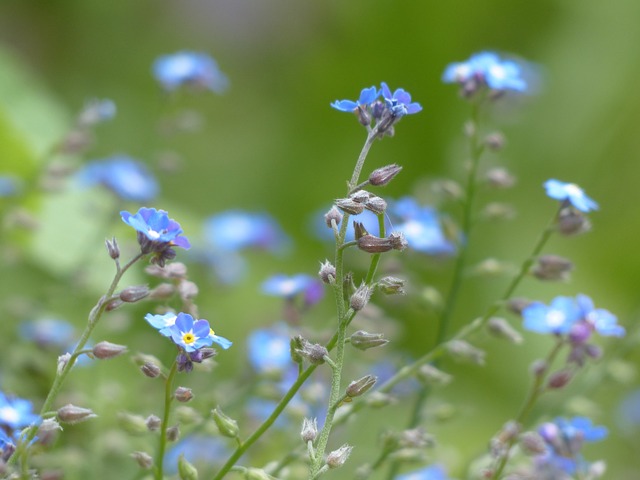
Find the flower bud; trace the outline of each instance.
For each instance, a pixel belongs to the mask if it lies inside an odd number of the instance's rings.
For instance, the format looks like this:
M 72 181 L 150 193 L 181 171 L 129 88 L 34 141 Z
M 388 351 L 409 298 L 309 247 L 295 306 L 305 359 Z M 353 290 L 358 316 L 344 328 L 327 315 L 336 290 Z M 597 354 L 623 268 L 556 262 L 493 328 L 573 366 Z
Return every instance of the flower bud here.
M 580 234 L 589 231 L 591 228 L 591 224 L 588 218 L 578 211 L 572 208 L 563 208 L 558 215 L 557 224 L 558 231 L 562 234 L 568 236 Z
M 349 195 L 349 199 L 350 199 L 357 203 L 361 204 L 365 204 L 373 195 L 369 192 L 365 190 L 359 190 Z
M 119 297 L 123 302 L 131 303 L 135 303 L 145 298 L 149 295 L 150 291 L 148 285 L 139 285 L 135 286 L 131 286 L 126 288 L 120 292 Z
M 353 333 L 350 338 L 350 342 L 352 346 L 361 350 L 365 350 L 385 345 L 390 342 L 384 338 L 383 334 L 375 333 L 369 333 L 365 331 L 360 330 Z
M 300 352 L 303 348 L 306 341 L 302 336 L 298 335 L 298 336 L 291 337 L 290 344 L 290 354 L 293 362 L 297 364 L 301 364 L 304 360 Z
M 328 227 L 332 229 L 332 222 L 335 221 L 335 224 L 338 225 L 342 222 L 343 214 L 335 207 L 337 206 L 333 206 L 324 216 L 325 221 Z
M 417 375 L 418 378 L 428 385 L 436 386 L 445 385 L 449 384 L 452 380 L 453 376 L 439 369 L 434 366 L 429 364 L 425 364 L 419 368 Z
M 166 283 L 161 283 L 152 289 L 149 294 L 149 298 L 155 300 L 162 300 L 170 298 L 175 292 L 175 288 L 172 284 Z
M 107 249 L 109 256 L 114 260 L 119 258 L 120 256 L 120 251 L 115 237 L 114 237 L 110 240 L 105 240 L 105 245 Z
M 74 424 L 80 423 L 87 420 L 97 417 L 97 416 L 92 410 L 72 405 L 73 404 L 68 404 L 58 409 L 57 414 L 58 420 L 65 423 Z
M 384 213 L 387 207 L 387 202 L 383 198 L 376 196 L 372 195 L 365 203 L 365 208 L 370 211 L 378 215 Z
M 305 339 L 299 336 L 300 340 L 301 348 L 296 350 L 296 353 L 314 365 L 319 365 L 325 363 L 325 357 L 328 356 L 328 350 L 323 346 L 319 344 L 312 344 Z
M 178 290 L 180 297 L 183 301 L 190 300 L 196 297 L 199 291 L 198 287 L 194 282 L 188 281 L 181 281 L 178 286 Z
M 325 262 L 321 264 L 320 270 L 318 274 L 322 281 L 326 284 L 330 285 L 334 283 L 336 278 L 336 268 L 326 259 Z
M 360 237 L 356 236 L 357 247 L 362 250 L 368 253 L 382 253 L 387 252 L 393 249 L 393 247 L 389 239 L 385 238 L 376 237 L 370 234 L 366 234 Z M 354 225 L 356 224 L 354 221 Z
M 178 473 L 181 480 L 198 480 L 198 472 L 196 468 L 190 463 L 186 460 L 183 454 L 180 454 L 178 458 Z
M 490 149 L 494 151 L 498 151 L 502 149 L 506 142 L 505 138 L 503 134 L 499 132 L 493 132 L 485 137 L 485 145 Z
M 522 434 L 519 438 L 519 443 L 522 450 L 526 455 L 532 456 L 536 456 L 544 454 L 547 450 L 546 444 L 543 439 L 538 433 L 529 431 Z
M 512 343 L 516 344 L 520 344 L 523 340 L 522 335 L 509 324 L 504 318 L 497 317 L 493 317 L 488 320 L 487 327 L 489 332 L 497 337 L 506 339 Z
M 390 242 L 393 249 L 401 251 L 405 250 L 408 246 L 408 243 L 403 233 L 401 232 L 392 232 L 388 238 Z
M 522 311 L 529 305 L 533 302 L 530 300 L 523 298 L 511 298 L 507 303 L 507 309 L 517 315 L 522 315 Z
M 362 395 L 372 388 L 377 381 L 377 377 L 372 375 L 366 375 L 358 380 L 351 382 L 346 389 L 346 395 L 351 398 L 357 397 Z
M 174 398 L 179 402 L 185 403 L 189 401 L 193 398 L 193 394 L 191 389 L 186 387 L 182 387 L 180 386 L 175 390 L 174 394 Z
M 548 389 L 558 389 L 562 388 L 568 384 L 571 380 L 573 376 L 572 372 L 568 370 L 561 370 L 551 374 L 548 380 L 547 385 Z
M 387 185 L 390 181 L 394 179 L 397 174 L 402 170 L 401 166 L 395 164 L 391 164 L 377 169 L 372 172 L 369 177 L 369 183 L 374 186 L 383 186 Z
M 508 188 L 512 187 L 515 183 L 515 177 L 510 174 L 506 169 L 498 167 L 491 169 L 487 172 L 485 176 L 487 183 L 491 186 L 495 188 Z
M 239 434 L 239 428 L 237 422 L 222 412 L 220 408 L 216 407 L 212 412 L 214 422 L 215 422 L 221 434 L 227 437 L 233 438 L 237 438 Z
M 136 451 L 131 454 L 131 456 L 138 464 L 141 468 L 146 469 L 150 469 L 153 465 L 153 459 L 149 454 L 140 451 Z
M 108 312 L 114 310 L 123 305 L 124 302 L 121 299 L 117 298 L 108 302 L 105 307 L 104 310 Z
M 108 359 L 113 358 L 127 351 L 127 347 L 122 345 L 114 344 L 110 342 L 106 341 L 101 341 L 93 347 L 92 352 L 95 358 L 102 359 Z
M 354 111 L 356 115 L 358 118 L 359 123 L 363 125 L 364 126 L 369 126 L 371 123 L 371 116 L 367 110 L 367 109 L 362 106 L 363 105 L 358 105 L 356 109 Z
M 445 346 L 448 352 L 453 356 L 461 359 L 466 360 L 478 365 L 484 365 L 485 361 L 485 352 L 473 346 L 467 342 L 462 340 L 452 340 L 447 342 Z
M 326 464 L 332 469 L 338 468 L 344 465 L 344 464 L 350 455 L 353 447 L 346 444 L 337 449 L 329 453 L 326 460 Z
M 370 299 L 373 293 L 373 288 L 363 283 L 355 292 L 350 299 L 350 305 L 353 310 L 358 311 L 362 310 L 366 306 Z
M 180 432 L 179 425 L 175 425 L 166 429 L 166 437 L 168 441 L 173 442 L 178 440 L 180 436 Z
M 301 433 L 301 437 L 304 443 L 313 442 L 316 438 L 318 434 L 317 419 L 304 418 Z
M 544 255 L 537 259 L 538 262 L 536 266 L 532 271 L 533 275 L 538 279 L 551 281 L 558 280 L 563 281 L 568 279 L 570 273 L 573 269 L 574 265 L 570 260 L 556 255 Z
M 144 364 L 140 367 L 140 368 L 144 375 L 150 378 L 155 378 L 159 376 L 161 372 L 161 370 L 159 366 L 154 363 L 149 362 Z
M 537 359 L 539 360 L 534 361 L 529 368 L 530 372 L 534 378 L 540 377 L 546 374 L 549 367 L 547 361 L 542 359 Z
M 379 290 L 383 293 L 387 295 L 403 295 L 406 293 L 404 289 L 406 281 L 395 277 L 387 276 L 378 281 L 376 285 Z
M 350 198 L 344 198 L 335 200 L 335 204 L 338 208 L 346 213 L 353 215 L 357 215 L 363 212 L 365 206 L 357 202 Z
M 160 428 L 161 424 L 161 419 L 155 415 L 149 415 L 145 421 L 148 430 L 151 431 L 156 431 Z

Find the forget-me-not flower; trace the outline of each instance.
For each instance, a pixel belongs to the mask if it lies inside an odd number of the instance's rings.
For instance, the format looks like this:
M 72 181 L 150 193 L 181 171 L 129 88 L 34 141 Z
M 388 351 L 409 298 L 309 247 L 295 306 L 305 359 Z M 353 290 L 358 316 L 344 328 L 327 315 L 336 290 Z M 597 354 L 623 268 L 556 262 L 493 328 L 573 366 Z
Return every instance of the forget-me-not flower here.
M 298 274 L 293 276 L 289 276 L 282 274 L 276 274 L 269 278 L 263 283 L 261 288 L 263 293 L 270 295 L 291 299 L 302 293 L 304 297 L 304 301 L 307 306 L 313 305 L 321 300 L 324 295 L 324 290 L 322 282 L 315 277 L 305 274 Z
M 359 108 L 365 108 L 372 104 L 379 96 L 379 92 L 375 86 L 362 89 L 358 101 L 346 100 L 337 100 L 330 104 L 335 109 L 345 112 L 353 112 Z
M 99 184 L 103 185 L 122 199 L 139 202 L 143 202 L 151 200 L 157 196 L 159 188 L 155 178 L 144 164 L 127 156 L 118 155 L 110 158 L 89 162 L 78 172 L 77 177 L 81 184 L 88 186 Z
M 169 312 L 164 314 L 152 314 L 150 313 L 145 316 L 145 320 L 152 326 L 157 329 L 163 335 L 168 337 L 171 336 L 171 328 L 175 323 L 177 316 L 178 315 L 172 312 Z
M 603 336 L 612 336 L 621 337 L 625 335 L 625 329 L 621 326 L 617 324 L 617 317 L 607 310 L 603 309 L 596 309 L 591 298 L 583 294 L 579 294 L 576 298 L 576 302 L 580 312 L 580 318 L 592 330 Z
M 594 210 L 598 210 L 598 204 L 584 193 L 584 191 L 578 186 L 572 183 L 568 183 L 553 179 L 550 179 L 544 183 L 546 193 L 550 198 L 565 202 L 567 202 L 577 209 L 585 213 Z
M 138 233 L 138 241 L 141 247 L 142 253 L 148 253 L 155 252 L 159 254 L 158 262 L 161 266 L 164 265 L 164 254 L 170 259 L 176 254 L 168 247 L 177 246 L 186 249 L 190 249 L 190 243 L 186 237 L 181 236 L 183 231 L 179 223 L 174 220 L 169 218 L 166 211 L 151 208 L 141 207 L 135 215 L 125 211 L 120 212 L 123 221 L 134 228 Z
M 237 210 L 230 210 L 209 217 L 205 222 L 204 228 L 207 241 L 217 251 L 235 251 L 250 248 L 257 248 L 272 251 L 277 251 L 287 244 L 287 238 L 278 224 L 271 216 L 265 213 L 256 213 Z
M 168 329 L 173 342 L 187 352 L 193 352 L 203 347 L 209 346 L 213 343 L 210 337 L 211 328 L 207 320 L 194 320 L 191 315 L 184 313 L 179 313 L 176 318 L 174 324 Z
M 33 406 L 30 401 L 16 397 L 9 397 L 0 391 L 0 425 L 11 430 L 19 430 L 33 424 L 38 424 L 41 420 L 39 416 L 33 412 Z
M 290 349 L 290 335 L 284 323 L 280 323 L 270 328 L 258 329 L 251 332 L 247 339 L 248 346 L 247 350 L 250 363 L 257 372 L 261 373 L 275 371 L 282 371 L 286 368 L 292 365 Z
M 442 77 L 444 83 L 458 83 L 471 92 L 475 91 L 479 86 L 485 85 L 493 91 L 512 91 L 523 92 L 527 90 L 527 84 L 522 75 L 522 68 L 517 62 L 510 60 L 502 60 L 495 52 L 483 52 L 472 55 L 467 61 L 453 63 L 447 66 Z
M 539 333 L 565 334 L 570 331 L 572 327 L 580 318 L 580 310 L 573 297 L 558 296 L 552 300 L 551 304 L 548 306 L 541 302 L 533 302 L 523 309 L 522 314 L 524 321 L 523 328 Z
M 209 89 L 217 93 L 221 93 L 228 87 L 228 79 L 220 70 L 215 60 L 205 53 L 185 51 L 173 54 L 161 56 L 153 63 L 153 72 L 155 77 L 164 89 L 172 91 L 182 86 L 189 85 Z
M 392 93 L 388 86 L 385 82 L 381 82 L 381 93 L 387 107 L 394 117 L 401 117 L 408 114 L 412 114 L 420 112 L 422 108 L 420 104 L 416 102 L 412 102 L 411 95 L 402 88 L 398 88 Z
M 448 478 L 445 470 L 442 466 L 438 465 L 432 465 L 427 467 L 408 473 L 397 476 L 395 480 L 447 480 Z
M 26 340 L 34 342 L 40 346 L 54 346 L 65 347 L 72 343 L 74 339 L 74 327 L 66 321 L 50 318 L 37 319 L 39 320 L 21 322 L 19 328 L 20 335 Z

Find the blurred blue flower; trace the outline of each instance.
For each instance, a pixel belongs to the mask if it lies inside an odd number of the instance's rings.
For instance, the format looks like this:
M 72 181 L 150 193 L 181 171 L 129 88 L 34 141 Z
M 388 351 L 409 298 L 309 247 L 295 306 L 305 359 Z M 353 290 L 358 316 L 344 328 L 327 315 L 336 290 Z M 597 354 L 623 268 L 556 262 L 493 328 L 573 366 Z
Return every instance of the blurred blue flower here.
M 111 99 L 90 99 L 85 105 L 78 118 L 78 123 L 82 126 L 86 127 L 91 126 L 110 120 L 115 117 L 117 110 L 116 105 Z
M 203 470 L 207 466 L 223 464 L 230 452 L 226 442 L 222 437 L 197 434 L 193 434 L 183 438 L 177 443 L 169 449 L 165 456 L 164 463 L 167 473 L 172 474 L 177 473 L 178 458 L 181 455 L 199 470 Z
M 276 274 L 269 278 L 263 283 L 261 288 L 262 292 L 266 294 L 290 299 L 300 294 L 304 295 L 304 303 L 309 306 L 316 304 L 324 297 L 324 288 L 322 283 L 318 278 L 305 274 L 298 274 L 293 276 L 289 276 L 282 274 Z
M 422 109 L 420 104 L 416 102 L 411 102 L 411 95 L 402 88 L 397 89 L 392 93 L 386 83 L 382 81 L 381 86 L 381 93 L 385 101 L 386 106 L 394 116 L 399 117 L 409 114 L 419 113 Z
M 168 244 L 172 246 L 178 246 L 186 249 L 190 249 L 190 244 L 187 238 L 179 235 L 184 232 L 177 221 L 169 218 L 166 211 L 143 207 L 134 215 L 126 211 L 120 211 L 123 221 L 139 232 L 150 241 L 155 244 Z
M 175 344 L 182 348 L 187 352 L 193 352 L 203 347 L 210 346 L 212 343 L 210 336 L 211 329 L 209 323 L 205 320 L 194 320 L 191 315 L 184 313 L 179 313 L 176 318 L 174 324 L 168 328 L 172 339 Z
M 433 465 L 408 473 L 400 475 L 394 478 L 397 480 L 446 480 L 449 478 L 446 473 L 445 469 L 439 465 Z
M 173 54 L 161 56 L 153 63 L 153 72 L 156 79 L 166 90 L 172 91 L 182 86 L 192 86 L 209 89 L 217 93 L 222 93 L 227 87 L 229 82 L 227 78 L 220 70 L 215 60 L 205 53 L 184 51 Z
M 620 428 L 628 433 L 631 433 L 640 427 L 640 389 L 636 389 L 625 396 L 620 403 L 617 414 L 618 422 Z
M 77 174 L 78 181 L 84 186 L 103 185 L 122 199 L 128 201 L 145 202 L 153 199 L 157 196 L 159 189 L 156 179 L 144 164 L 127 156 L 120 155 L 87 163 Z
M 585 213 L 591 210 L 598 210 L 598 204 L 586 195 L 582 189 L 575 184 L 562 182 L 554 179 L 549 179 L 544 185 L 547 194 L 550 198 L 569 203 L 577 209 Z
M 577 305 L 580 311 L 580 317 L 594 331 L 603 336 L 613 336 L 620 337 L 625 335 L 625 329 L 621 326 L 617 325 L 617 317 L 605 309 L 595 309 L 594 304 L 591 298 L 583 294 L 579 294 L 576 298 Z
M 249 360 L 254 369 L 259 373 L 274 371 L 281 371 L 290 366 L 292 363 L 290 352 L 290 333 L 284 323 L 279 323 L 269 328 L 258 329 L 251 332 L 247 339 Z
M 17 177 L 12 176 L 8 175 L 0 175 L 0 198 L 14 196 L 18 194 L 20 189 L 20 183 Z
M 569 332 L 571 328 L 580 318 L 580 311 L 574 299 L 570 297 L 558 296 L 548 306 L 540 302 L 533 302 L 523 309 L 522 314 L 524 321 L 523 328 L 540 333 L 565 334 Z
M 74 335 L 75 331 L 72 325 L 65 321 L 51 318 L 37 319 L 39 320 L 21 322 L 19 328 L 19 333 L 25 340 L 32 341 L 42 347 L 51 346 L 66 347 L 74 340 Z
M 395 202 L 390 202 L 387 212 L 393 217 L 399 218 L 401 222 L 394 225 L 394 230 L 403 233 L 411 249 L 431 255 L 453 255 L 456 250 L 455 245 L 447 239 L 442 229 L 439 217 L 436 210 L 427 206 L 420 206 L 412 197 L 404 197 Z
M 496 91 L 503 91 L 510 90 L 520 92 L 526 91 L 528 87 L 527 83 L 524 79 L 522 68 L 517 62 L 510 60 L 502 60 L 495 52 L 483 52 L 472 55 L 467 61 L 453 63 L 447 66 L 442 77 L 444 83 L 457 83 L 472 91 L 483 84 Z
M 177 316 L 175 313 L 170 312 L 161 315 L 148 313 L 145 318 L 150 325 L 159 330 L 161 334 L 168 337 L 171 336 L 171 328 L 175 323 Z
M 15 397 L 9 397 L 0 391 L 0 426 L 5 427 L 11 430 L 19 430 L 33 424 L 38 424 L 41 420 L 39 416 L 32 411 L 33 407 L 31 402 L 27 400 Z
M 369 105 L 373 103 L 379 95 L 379 93 L 375 86 L 370 87 L 362 89 L 359 99 L 357 101 L 345 100 L 337 100 L 331 103 L 331 107 L 344 112 L 353 112 L 359 107 L 365 108 Z
M 208 243 L 217 251 L 235 251 L 247 248 L 258 248 L 273 251 L 279 250 L 286 245 L 288 239 L 274 219 L 266 213 L 254 213 L 237 210 L 230 210 L 209 217 L 205 222 L 204 229 Z

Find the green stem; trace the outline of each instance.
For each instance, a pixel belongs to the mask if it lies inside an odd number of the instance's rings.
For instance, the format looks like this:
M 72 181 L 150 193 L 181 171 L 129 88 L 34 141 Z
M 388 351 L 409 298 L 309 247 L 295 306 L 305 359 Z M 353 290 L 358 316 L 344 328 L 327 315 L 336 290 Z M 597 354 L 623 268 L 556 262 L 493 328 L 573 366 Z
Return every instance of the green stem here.
M 131 266 L 146 255 L 140 252 L 126 264 L 122 267 L 117 259 L 115 260 L 116 266 L 116 272 L 112 281 L 106 292 L 92 309 L 89 314 L 87 325 L 69 358 L 65 366 L 57 373 L 53 383 L 40 411 L 41 416 L 52 409 L 52 406 L 63 384 L 81 352 L 88 341 L 92 332 L 103 314 L 108 302 L 112 297 L 122 277 Z M 23 443 L 19 446 L 20 454 L 26 456 L 27 452 L 26 448 L 35 437 L 37 431 L 37 427 L 31 427 Z M 18 456 L 19 455 L 12 455 L 10 462 Z
M 164 477 L 164 473 L 163 469 L 164 465 L 164 457 L 167 441 L 167 432 L 172 400 L 173 402 L 173 383 L 177 370 L 177 361 L 174 362 L 165 381 L 164 411 L 160 429 L 158 453 L 155 460 L 156 465 L 155 472 L 155 476 L 156 480 L 162 480 Z

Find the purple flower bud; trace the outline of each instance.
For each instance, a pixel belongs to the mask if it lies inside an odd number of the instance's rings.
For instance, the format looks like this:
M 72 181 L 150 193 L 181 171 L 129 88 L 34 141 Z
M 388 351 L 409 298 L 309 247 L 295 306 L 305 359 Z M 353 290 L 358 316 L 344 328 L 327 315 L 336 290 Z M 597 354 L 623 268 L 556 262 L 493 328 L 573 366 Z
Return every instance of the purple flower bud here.
M 568 370 L 562 370 L 552 373 L 549 378 L 547 383 L 547 387 L 551 389 L 561 389 L 569 383 L 573 377 L 573 373 Z
M 178 440 L 180 436 L 180 430 L 178 425 L 175 425 L 166 429 L 166 437 L 168 441 L 173 442 Z
M 154 415 L 149 415 L 146 420 L 145 422 L 148 430 L 151 431 L 156 431 L 160 428 L 161 424 L 161 419 L 158 417 Z
M 120 254 L 119 246 L 118 245 L 115 237 L 114 237 L 110 240 L 105 240 L 105 245 L 107 249 L 109 256 L 114 260 L 119 258 Z
M 372 195 L 365 203 L 365 208 L 370 211 L 378 215 L 384 213 L 387 207 L 387 202 L 380 197 Z
M 369 179 L 369 184 L 376 186 L 383 186 L 387 185 L 390 181 L 394 179 L 397 174 L 402 170 L 402 167 L 395 164 L 392 164 L 375 170 L 370 174 Z
M 364 205 L 350 198 L 344 198 L 335 200 L 335 204 L 338 208 L 346 213 L 353 215 L 357 215 L 363 212 L 364 208 Z
M 188 402 L 193 399 L 193 396 L 192 389 L 186 387 L 182 387 L 180 386 L 175 390 L 174 394 L 174 398 L 179 402 L 185 403 Z
M 113 358 L 127 351 L 127 347 L 125 346 L 112 343 L 106 341 L 102 341 L 94 346 L 92 352 L 94 356 L 99 359 L 108 359 Z
M 343 215 L 336 206 L 332 206 L 330 210 L 324 215 L 325 222 L 329 228 L 332 228 L 332 221 L 335 221 L 336 225 L 339 225 L 342 220 Z
M 318 274 L 322 281 L 326 284 L 330 285 L 334 283 L 336 278 L 336 268 L 326 259 L 325 262 L 321 264 L 320 270 Z
M 120 292 L 119 297 L 123 302 L 134 303 L 139 301 L 145 298 L 149 295 L 150 291 L 148 285 L 137 285 L 133 286 L 127 287 Z
M 68 404 L 60 408 L 57 412 L 57 418 L 62 422 L 72 424 L 76 424 L 97 417 L 97 416 L 92 410 L 72 405 L 73 404 Z
M 350 299 L 350 306 L 353 310 L 358 311 L 362 310 L 368 303 L 373 293 L 373 288 L 363 283 L 355 292 Z
M 161 370 L 159 366 L 154 363 L 148 362 L 143 364 L 140 368 L 144 375 L 150 378 L 155 378 L 159 376 L 161 372 Z

